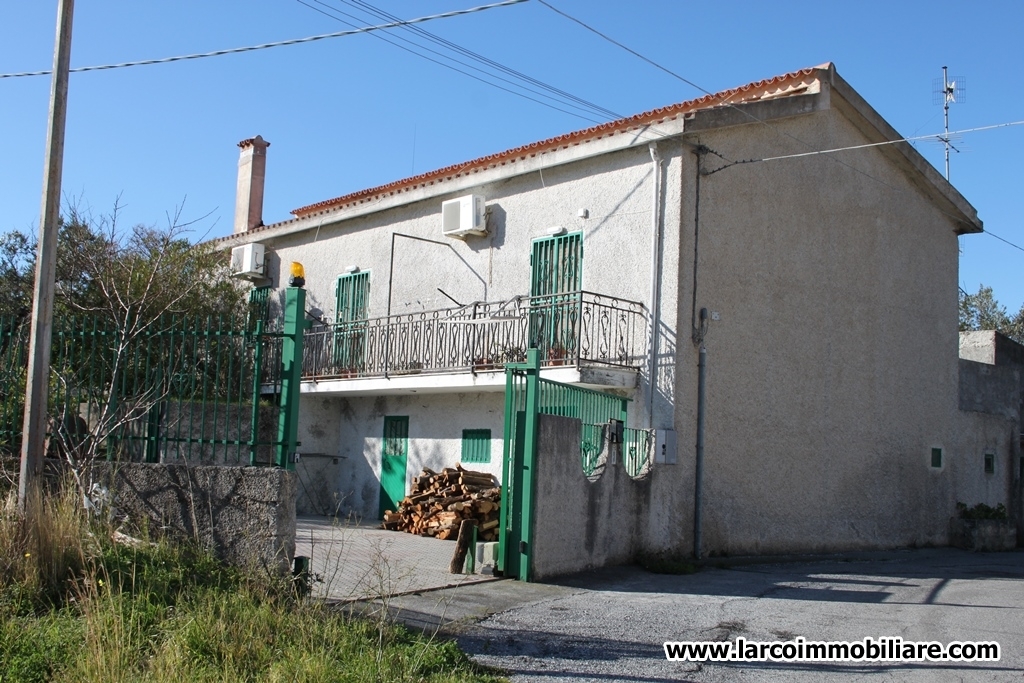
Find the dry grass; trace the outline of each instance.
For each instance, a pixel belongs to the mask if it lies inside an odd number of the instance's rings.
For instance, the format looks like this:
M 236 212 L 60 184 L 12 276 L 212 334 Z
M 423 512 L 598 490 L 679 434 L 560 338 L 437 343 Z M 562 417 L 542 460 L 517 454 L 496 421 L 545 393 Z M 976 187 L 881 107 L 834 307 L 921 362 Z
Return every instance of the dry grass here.
M 113 527 L 89 517 L 71 486 L 34 503 L 35 526 L 17 514 L 13 495 L 6 495 L 0 508 L 0 683 L 48 681 L 118 682 L 255 681 L 496 681 L 492 673 L 472 664 L 453 643 L 433 640 L 380 620 L 362 619 L 298 597 L 290 582 L 228 568 L 196 550 L 159 541 L 127 545 L 114 543 Z

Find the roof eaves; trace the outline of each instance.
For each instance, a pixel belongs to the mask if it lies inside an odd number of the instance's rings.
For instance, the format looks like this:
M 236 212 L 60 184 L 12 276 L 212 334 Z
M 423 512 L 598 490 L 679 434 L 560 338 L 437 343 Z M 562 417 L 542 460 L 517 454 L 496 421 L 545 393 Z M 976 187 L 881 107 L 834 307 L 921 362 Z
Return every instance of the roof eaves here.
M 514 162 L 518 160 L 628 131 L 685 113 L 744 102 L 772 99 L 800 94 L 808 89 L 807 81 L 817 79 L 822 71 L 832 70 L 831 62 L 821 65 L 777 76 L 687 101 L 659 108 L 614 121 L 609 122 L 421 174 L 294 209 L 292 213 L 297 217 L 303 218 L 345 206 L 359 204 L 379 196 L 391 195 L 421 186 L 447 181 L 465 174 Z

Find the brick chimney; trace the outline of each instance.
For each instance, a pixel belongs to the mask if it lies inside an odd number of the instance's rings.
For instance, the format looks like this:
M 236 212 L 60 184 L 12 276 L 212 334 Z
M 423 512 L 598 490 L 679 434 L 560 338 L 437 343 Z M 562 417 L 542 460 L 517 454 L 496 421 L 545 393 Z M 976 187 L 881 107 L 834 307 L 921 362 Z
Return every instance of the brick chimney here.
M 263 224 L 262 215 L 266 166 L 266 151 L 270 144 L 258 135 L 256 137 L 243 140 L 237 144 L 241 150 L 239 159 L 234 227 L 234 234 L 245 232 Z

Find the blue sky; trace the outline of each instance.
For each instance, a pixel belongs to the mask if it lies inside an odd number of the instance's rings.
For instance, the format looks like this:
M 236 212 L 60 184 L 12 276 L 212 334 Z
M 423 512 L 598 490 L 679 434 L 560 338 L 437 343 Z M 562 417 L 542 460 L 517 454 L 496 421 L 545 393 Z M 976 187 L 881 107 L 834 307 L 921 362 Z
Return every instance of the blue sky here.
M 71 75 L 63 192 L 97 215 L 108 212 L 120 194 L 123 223 L 159 223 L 183 201 L 185 219 L 204 217 L 195 236 L 218 236 L 231 232 L 238 140 L 258 134 L 270 141 L 265 221 L 285 220 L 293 208 L 591 125 L 589 121 L 526 100 L 414 56 L 367 34 L 257 52 L 180 63 Z M 687 3 L 671 0 L 549 0 L 557 6 L 712 92 L 828 61 L 904 136 L 941 132 L 943 108 L 933 104 L 932 87 L 944 64 L 967 82 L 967 101 L 951 109 L 952 130 L 1024 120 L 1024 91 L 1019 84 L 1024 59 L 1023 2 L 784 2 Z M 619 114 L 628 115 L 702 94 L 532 1 L 421 25 L 446 39 Z M 77 0 L 72 67 L 202 52 L 342 30 L 347 26 L 294 0 Z M 36 230 L 39 216 L 49 77 L 0 79 L 0 229 Z M 952 182 L 973 205 L 990 231 L 1024 248 L 1024 195 L 1021 191 L 1024 125 L 965 135 L 952 159 Z M 0 73 L 47 69 L 51 66 L 57 0 L 0 1 Z M 1013 313 L 1024 303 L 1024 253 L 989 235 L 965 237 L 960 269 L 961 286 L 971 292 L 986 283 Z M 374 0 L 375 5 L 404 19 L 483 4 L 483 0 Z M 361 16 L 352 23 L 379 23 L 338 0 L 303 0 L 317 8 Z M 928 141 L 916 146 L 939 169 L 943 166 L 941 145 Z

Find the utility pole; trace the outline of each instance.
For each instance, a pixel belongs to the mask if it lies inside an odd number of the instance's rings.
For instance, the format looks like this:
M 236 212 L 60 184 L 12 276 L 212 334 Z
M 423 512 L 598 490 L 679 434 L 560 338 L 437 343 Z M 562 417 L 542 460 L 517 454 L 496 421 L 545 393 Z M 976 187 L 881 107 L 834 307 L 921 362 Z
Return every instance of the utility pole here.
M 58 0 L 57 24 L 50 98 L 45 167 L 43 182 L 35 277 L 21 454 L 18 506 L 26 516 L 32 513 L 31 506 L 25 504 L 28 498 L 37 495 L 43 462 L 47 412 L 47 394 L 49 375 L 57 240 L 61 193 L 62 169 L 70 60 L 74 0 Z

